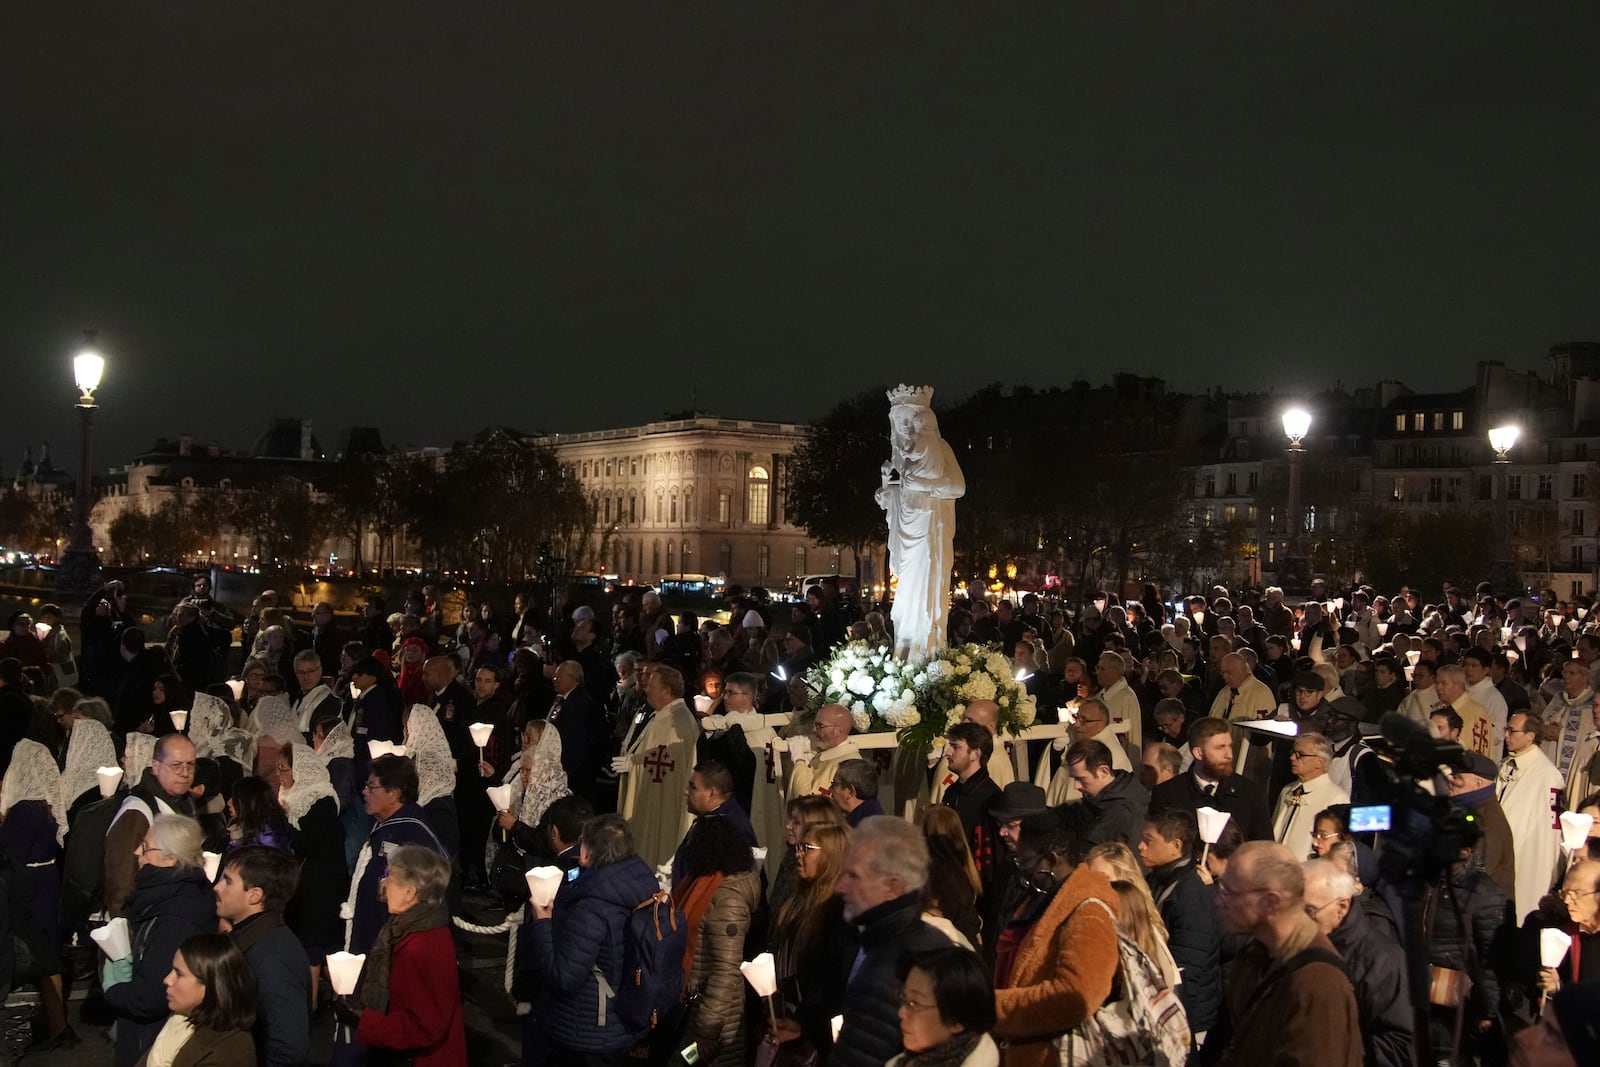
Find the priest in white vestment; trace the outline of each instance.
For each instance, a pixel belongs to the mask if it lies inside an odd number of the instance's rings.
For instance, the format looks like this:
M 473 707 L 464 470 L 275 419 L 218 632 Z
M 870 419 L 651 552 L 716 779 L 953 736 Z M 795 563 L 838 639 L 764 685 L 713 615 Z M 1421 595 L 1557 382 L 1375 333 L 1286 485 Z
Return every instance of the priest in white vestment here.
M 630 825 L 638 855 L 654 869 L 670 862 L 677 847 L 694 819 L 683 800 L 696 760 L 696 745 L 700 735 L 699 725 L 683 699 L 684 685 L 681 673 L 670 667 L 654 666 L 645 680 L 645 698 L 654 712 L 633 739 L 627 751 L 613 760 L 613 770 L 626 776 L 621 788 L 619 811 Z
M 1515 853 L 1515 924 L 1520 927 L 1529 912 L 1537 909 L 1540 899 L 1549 892 L 1556 876 L 1560 857 L 1561 836 L 1558 821 L 1565 781 L 1538 745 L 1544 728 L 1541 717 L 1523 711 L 1510 715 L 1506 731 L 1507 757 L 1501 764 L 1496 784 L 1498 800 L 1509 825 Z
M 1274 839 L 1287 848 L 1298 859 L 1312 855 L 1316 814 L 1332 806 L 1350 803 L 1350 796 L 1327 773 L 1333 757 L 1333 743 L 1323 734 L 1307 732 L 1296 736 L 1291 753 L 1290 769 L 1298 780 L 1280 792 L 1273 820 Z

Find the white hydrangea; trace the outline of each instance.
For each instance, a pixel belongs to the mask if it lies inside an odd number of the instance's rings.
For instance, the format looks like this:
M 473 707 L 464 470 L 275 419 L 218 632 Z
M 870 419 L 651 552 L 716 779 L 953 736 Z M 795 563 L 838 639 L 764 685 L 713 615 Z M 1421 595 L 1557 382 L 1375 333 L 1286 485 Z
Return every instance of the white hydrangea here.
M 889 693 L 885 691 L 879 690 L 871 697 L 871 704 L 874 710 L 882 715 L 889 710 L 893 701 Z
M 960 722 L 965 714 L 966 708 L 966 704 L 958 704 L 951 708 L 947 716 L 947 726 L 952 726 Z
M 850 675 L 847 685 L 850 692 L 863 696 L 870 695 L 876 688 L 876 682 L 870 674 L 863 670 L 858 670 Z
M 936 681 L 947 673 L 947 665 L 941 661 L 935 660 L 927 665 L 924 673 L 924 677 L 927 682 L 931 682 Z
M 955 659 L 955 661 L 958 667 L 970 667 L 971 660 L 965 653 L 958 653 Z
M 1037 712 L 1035 698 L 1031 695 L 1026 695 L 1020 701 L 1016 713 L 1016 720 L 1020 726 L 1025 728 L 1034 724 Z
M 972 673 L 962 688 L 962 693 L 968 702 L 976 700 L 986 700 L 993 699 L 996 694 L 996 687 L 994 681 L 989 675 L 981 673 Z
M 856 732 L 868 732 L 872 724 L 871 719 L 863 704 L 857 702 L 851 709 L 851 715 Z

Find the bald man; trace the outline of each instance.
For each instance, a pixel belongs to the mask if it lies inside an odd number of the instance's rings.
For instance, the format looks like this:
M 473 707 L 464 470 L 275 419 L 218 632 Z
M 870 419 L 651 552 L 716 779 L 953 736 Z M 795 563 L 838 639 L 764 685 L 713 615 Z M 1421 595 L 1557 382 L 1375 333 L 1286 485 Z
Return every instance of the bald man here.
M 1126 740 L 1122 742 L 1125 756 L 1142 750 L 1142 712 L 1138 697 L 1127 682 L 1128 663 L 1117 652 L 1106 652 L 1100 656 L 1094 673 L 1103 690 L 1097 695 L 1109 712 L 1115 733 L 1125 735 Z M 1126 724 L 1126 731 L 1120 728 L 1120 724 Z
M 1009 744 L 998 736 L 1000 707 L 994 700 L 976 700 L 969 704 L 960 721 L 984 726 L 995 738 L 994 752 L 986 768 L 997 786 L 1001 789 L 1015 780 L 1015 770 Z M 941 753 L 933 771 L 929 802 L 935 804 L 942 802 L 945 791 L 958 777 L 950 771 L 947 756 Z
M 1358 1011 L 1353 989 L 1337 952 L 1304 907 L 1305 878 L 1297 857 L 1281 844 L 1260 841 L 1241 844 L 1219 878 L 1216 902 L 1226 930 L 1251 939 L 1236 954 L 1225 990 L 1222 1017 L 1207 1037 L 1206 1057 L 1209 1062 L 1237 1065 L 1299 1060 L 1314 1053 L 1315 1062 L 1333 1067 L 1360 1067 L 1364 1060 Z
M 833 778 L 841 761 L 861 757 L 857 747 L 850 739 L 853 722 L 848 710 L 840 704 L 829 704 L 819 710 L 812 725 L 810 737 L 813 750 L 809 757 L 795 762 L 786 795 L 789 800 L 806 795 L 830 795 Z
M 1220 671 L 1224 685 L 1215 698 L 1209 714 L 1229 722 L 1240 722 L 1271 718 L 1276 714 L 1277 701 L 1271 690 L 1253 675 L 1249 662 L 1244 656 L 1234 652 L 1223 656 L 1220 666 Z

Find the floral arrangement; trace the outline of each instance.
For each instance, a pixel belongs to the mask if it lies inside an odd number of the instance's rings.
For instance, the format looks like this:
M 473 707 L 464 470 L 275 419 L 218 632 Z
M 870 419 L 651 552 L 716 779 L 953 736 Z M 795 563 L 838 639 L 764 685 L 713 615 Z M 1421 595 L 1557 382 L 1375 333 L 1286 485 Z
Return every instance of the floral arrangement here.
M 973 644 L 941 649 L 925 662 L 900 661 L 888 647 L 857 641 L 840 646 L 808 673 L 806 681 L 811 693 L 809 715 L 825 704 L 838 703 L 850 710 L 857 733 L 895 732 L 901 744 L 912 747 L 932 746 L 952 724 L 959 722 L 970 701 L 989 699 L 1000 704 L 1000 729 L 1014 734 L 1033 724 L 1036 712 L 1034 700 L 1014 678 L 1010 661 L 995 648 Z

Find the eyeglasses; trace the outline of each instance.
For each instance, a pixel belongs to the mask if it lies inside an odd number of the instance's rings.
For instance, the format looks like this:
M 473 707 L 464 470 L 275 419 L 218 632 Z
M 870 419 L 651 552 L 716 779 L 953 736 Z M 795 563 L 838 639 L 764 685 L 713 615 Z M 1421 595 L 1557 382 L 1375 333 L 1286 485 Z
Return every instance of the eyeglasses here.
M 193 761 L 185 762 L 173 762 L 161 760 L 159 762 L 166 766 L 171 770 L 179 773 L 188 772 L 192 774 L 196 769 L 197 764 Z
M 1336 898 L 1316 907 L 1307 904 L 1304 909 L 1307 916 L 1315 920 L 1321 911 L 1340 902 L 1341 898 Z
M 794 845 L 793 848 L 794 853 L 798 856 L 810 851 L 822 851 L 822 846 L 812 843 L 801 842 Z
M 1587 896 L 1600 894 L 1600 890 L 1593 890 L 1583 891 L 1571 888 L 1564 888 L 1560 891 L 1559 896 L 1564 899 L 1580 899 Z
M 363 794 L 385 790 L 385 787 L 378 783 L 370 782 L 363 786 L 362 791 Z
M 1313 752 L 1308 752 L 1292 751 L 1289 755 L 1291 759 L 1304 759 L 1323 758 L 1319 753 Z
M 1265 888 L 1235 889 L 1225 881 L 1219 879 L 1216 883 L 1219 897 L 1228 898 L 1255 894 L 1270 891 Z
M 158 846 L 150 845 L 142 842 L 135 848 L 135 853 L 137 857 L 142 857 L 148 853 L 153 852 L 159 852 L 166 853 L 170 851 Z
M 1341 832 L 1337 831 L 1319 831 L 1312 834 L 1314 840 L 1327 840 L 1336 839 L 1342 837 Z
M 930 1010 L 936 1010 L 937 1004 L 921 1004 L 909 999 L 902 993 L 898 998 L 898 1002 L 900 1009 L 913 1013 L 918 1013 Z

